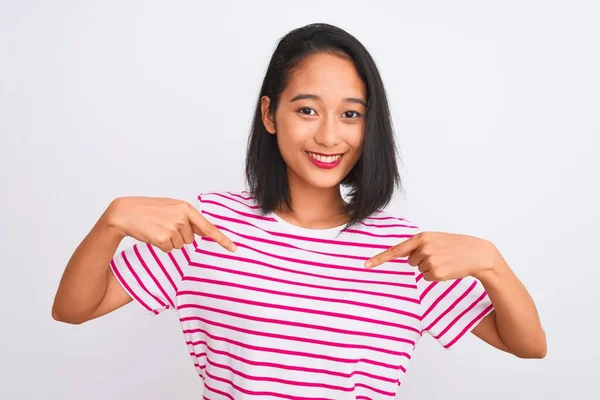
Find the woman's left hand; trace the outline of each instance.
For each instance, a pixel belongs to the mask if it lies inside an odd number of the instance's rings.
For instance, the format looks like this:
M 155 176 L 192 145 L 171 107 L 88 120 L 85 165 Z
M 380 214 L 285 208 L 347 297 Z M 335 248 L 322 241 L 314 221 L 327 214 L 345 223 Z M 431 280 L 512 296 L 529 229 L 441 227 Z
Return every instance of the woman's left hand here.
M 365 267 L 370 268 L 374 267 L 392 259 L 408 256 L 408 264 L 412 266 L 418 266 L 419 271 L 423 273 L 424 279 L 428 281 L 442 281 L 472 276 L 476 278 L 482 274 L 492 270 L 500 253 L 494 244 L 489 241 L 476 237 L 465 235 L 440 232 L 421 232 L 404 241 L 382 252 L 373 257 L 365 263 Z

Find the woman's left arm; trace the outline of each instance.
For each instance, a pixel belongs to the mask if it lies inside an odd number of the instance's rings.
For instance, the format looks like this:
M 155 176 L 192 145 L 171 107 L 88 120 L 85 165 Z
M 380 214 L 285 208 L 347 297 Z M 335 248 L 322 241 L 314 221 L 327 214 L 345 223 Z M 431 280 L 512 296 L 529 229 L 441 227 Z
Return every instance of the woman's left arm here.
M 494 307 L 494 311 L 482 320 L 472 331 L 476 336 L 493 346 L 522 358 L 545 358 L 547 351 L 546 339 L 536 307 L 526 288 L 514 273 L 498 249 L 489 241 L 490 266 L 478 273 L 473 274 L 483 285 Z
M 495 309 L 471 331 L 477 336 L 493 346 L 522 358 L 544 358 L 547 352 L 546 339 L 535 304 L 524 286 L 511 269 L 495 245 L 490 241 L 473 236 L 441 232 L 421 232 L 366 261 L 365 266 L 371 268 L 398 257 L 408 257 L 408 263 L 418 268 L 426 281 L 443 281 L 471 276 L 479 280 L 483 286 Z

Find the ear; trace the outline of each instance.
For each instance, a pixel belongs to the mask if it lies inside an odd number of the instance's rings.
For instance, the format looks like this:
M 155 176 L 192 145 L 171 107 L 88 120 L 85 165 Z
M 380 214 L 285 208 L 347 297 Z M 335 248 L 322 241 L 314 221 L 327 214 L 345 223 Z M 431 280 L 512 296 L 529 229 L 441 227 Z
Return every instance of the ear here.
M 268 133 L 273 134 L 277 133 L 276 132 L 274 119 L 269 110 L 270 102 L 270 98 L 267 96 L 261 96 L 261 111 L 262 121 Z

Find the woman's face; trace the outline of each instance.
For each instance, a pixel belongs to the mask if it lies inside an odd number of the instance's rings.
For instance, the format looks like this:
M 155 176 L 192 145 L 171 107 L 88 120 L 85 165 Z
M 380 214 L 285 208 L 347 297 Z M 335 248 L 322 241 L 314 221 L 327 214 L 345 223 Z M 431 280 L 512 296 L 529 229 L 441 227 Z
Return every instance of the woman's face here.
M 298 70 L 292 74 L 288 85 L 282 93 L 275 115 L 275 124 L 268 114 L 269 98 L 265 96 L 261 99 L 263 122 L 268 132 L 277 135 L 278 147 L 287 165 L 288 172 L 313 187 L 328 188 L 338 185 L 357 163 L 361 154 L 364 135 L 364 117 L 366 110 L 366 88 L 355 69 L 353 62 L 331 54 L 317 54 L 305 59 Z

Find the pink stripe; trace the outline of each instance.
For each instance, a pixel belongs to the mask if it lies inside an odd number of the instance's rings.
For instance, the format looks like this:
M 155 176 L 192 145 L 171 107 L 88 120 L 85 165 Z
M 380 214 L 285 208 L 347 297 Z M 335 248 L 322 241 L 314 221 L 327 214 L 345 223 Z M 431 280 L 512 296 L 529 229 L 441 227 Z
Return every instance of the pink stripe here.
M 320 243 L 330 244 L 342 246 L 357 247 L 366 248 L 383 249 L 387 249 L 391 246 L 373 244 L 367 243 L 362 243 L 343 241 L 326 239 L 307 237 L 290 234 L 276 232 L 270 231 L 266 231 L 269 233 L 276 236 L 292 239 Z
M 264 347 L 251 345 L 224 337 L 214 335 L 203 329 L 194 329 L 193 333 L 202 333 L 213 340 L 222 341 L 227 343 L 236 345 L 240 347 L 252 350 L 303 357 L 319 359 L 349 364 L 355 364 L 361 362 L 368 364 L 379 366 L 390 369 L 398 370 L 398 366 L 373 360 L 363 358 L 353 359 L 334 357 L 323 354 L 319 354 L 297 351 Z M 406 353 L 399 354 L 410 360 L 411 358 L 410 354 Z M 187 319 L 194 319 L 203 320 L 203 318 L 197 317 L 191 317 Z M 236 327 L 232 327 L 232 330 L 240 330 Z M 194 342 L 188 342 L 188 344 L 195 345 Z M 339 344 L 333 344 L 330 346 L 339 346 Z M 221 324 L 213 323 L 217 326 Z
M 194 366 L 198 368 L 199 369 L 205 369 L 206 367 L 206 365 L 199 365 L 198 363 L 194 363 Z M 196 354 L 192 354 L 195 356 L 196 356 Z
M 113 260 L 111 260 L 111 265 L 115 274 L 115 275 L 121 283 L 127 290 L 132 297 L 140 304 L 144 307 L 149 311 L 155 313 L 153 314 L 158 314 L 158 312 L 147 305 L 133 290 L 128 284 L 127 282 L 121 274 Z
M 446 315 L 458 305 L 474 288 L 477 282 L 473 282 L 467 290 L 460 296 L 445 310 L 426 328 L 423 330 L 429 331 Z
M 171 277 L 165 268 L 161 261 L 156 254 L 153 248 L 150 244 L 147 244 L 148 249 L 154 259 L 156 263 L 160 268 L 165 276 L 172 286 L 175 292 L 177 291 L 176 286 Z M 165 297 L 174 308 L 173 301 L 160 284 L 155 278 L 153 274 L 150 274 L 157 285 Z
M 359 230 L 353 229 L 346 229 L 345 232 L 366 235 L 371 237 L 386 238 L 394 238 L 403 239 L 410 238 L 415 235 L 413 234 L 377 234 L 366 231 Z
M 178 307 L 179 310 L 188 308 L 199 309 L 220 314 L 228 315 L 243 319 L 279 325 L 290 326 L 337 333 L 345 335 L 356 336 L 361 336 L 382 339 L 414 345 L 416 343 L 408 339 L 392 336 L 366 332 L 352 331 L 320 325 L 273 319 L 232 312 L 217 308 L 195 304 L 186 304 Z M 324 341 L 293 336 L 282 335 L 273 333 L 249 330 L 244 328 L 234 328 L 230 325 L 213 322 L 209 320 L 205 320 L 195 316 L 196 317 L 189 317 L 181 318 L 180 321 L 198 320 L 229 329 L 259 336 L 304 342 L 316 344 L 331 345 L 332 342 Z M 401 354 L 394 351 L 390 352 L 376 347 L 369 347 L 369 349 L 396 355 Z M 337 347 L 357 348 L 355 345 L 347 344 L 338 344 Z
M 491 304 L 485 309 L 470 322 L 453 340 L 443 347 L 448 348 L 450 347 L 460 339 L 466 333 L 467 333 L 472 326 L 479 321 L 485 316 L 494 308 L 493 304 Z
M 196 267 L 211 270 L 219 271 L 236 275 L 249 277 L 280 283 L 296 286 L 318 289 L 334 291 L 354 293 L 370 295 L 380 297 L 385 297 L 397 300 L 410 302 L 413 303 L 421 303 L 418 299 L 380 292 L 356 289 L 333 287 L 311 284 L 295 281 L 286 280 L 238 270 L 234 270 L 211 265 L 193 262 L 189 265 Z M 186 277 L 184 280 L 190 279 Z
M 397 276 L 414 276 L 414 271 L 395 271 L 389 270 L 367 269 L 363 267 L 352 267 L 330 264 L 307 260 L 282 256 L 260 250 L 251 246 L 239 242 L 235 244 L 239 247 L 245 248 L 266 256 L 294 263 L 314 266 L 331 269 L 357 272 L 369 274 L 383 274 Z M 210 242 L 216 242 L 215 240 L 207 236 L 206 236 L 201 239 Z
M 245 235 L 221 225 L 215 224 L 215 225 L 219 230 L 229 232 L 246 239 L 282 247 L 291 248 L 310 253 L 336 257 L 343 258 L 355 259 L 363 261 L 370 259 L 369 257 L 323 252 L 301 248 L 288 243 L 275 241 L 268 239 L 261 238 L 249 235 Z M 378 269 L 373 269 L 369 270 L 366 270 L 374 273 L 398 275 L 414 275 L 413 271 L 408 272 L 404 271 L 394 271 Z M 406 264 L 407 260 L 394 259 L 387 262 L 394 263 Z M 348 267 L 345 267 L 341 269 L 358 270 L 363 271 L 364 267 L 360 269 Z M 202 239 L 215 242 L 210 238 L 204 238 Z
M 309 300 L 320 301 L 327 303 L 334 303 L 347 304 L 355 306 L 375 309 L 388 312 L 397 315 L 408 315 L 405 311 L 395 308 L 388 307 L 377 304 L 373 304 L 350 300 L 334 298 L 315 296 L 296 293 L 279 291 L 275 290 L 251 286 L 232 282 L 228 282 L 204 278 L 190 277 L 186 277 L 186 281 L 191 281 L 211 284 L 219 286 L 224 286 L 233 287 L 245 290 L 271 294 L 287 297 L 307 299 Z M 180 291 L 179 294 L 203 295 L 201 292 L 191 291 Z M 404 325 L 398 325 L 399 327 L 419 333 L 415 328 Z M 409 312 L 408 316 L 412 316 Z
M 205 193 L 202 195 L 213 195 L 217 196 L 236 202 L 252 209 L 258 209 L 261 208 L 257 205 L 251 205 L 243 202 L 239 200 L 235 199 L 231 197 L 226 196 L 221 193 L 213 192 L 209 192 L 211 193 Z
M 391 216 L 381 217 L 377 217 L 371 216 L 366 218 L 365 219 L 365 220 L 369 219 L 370 220 L 390 220 L 390 219 L 402 221 L 409 222 L 411 222 L 403 218 L 395 217 Z
M 216 201 L 210 200 L 203 200 L 199 199 L 203 204 L 212 204 L 221 207 L 225 208 L 237 214 L 250 218 L 252 218 L 265 221 L 273 222 L 277 222 L 274 218 L 270 217 L 267 217 L 255 214 L 243 212 L 232 208 L 222 203 Z
M 185 247 L 184 246 L 181 250 L 188 264 L 188 266 L 191 261 L 191 259 Z M 173 262 L 181 276 L 183 277 L 183 273 L 173 256 L 170 254 Z M 198 248 L 196 247 L 198 246 L 196 240 L 193 241 L 194 248 Z
M 204 381 L 204 386 L 205 390 L 207 389 L 212 392 L 220 395 L 226 397 L 231 400 L 235 400 L 235 398 L 231 395 L 228 393 L 214 388 L 209 385 L 205 382 Z
M 418 229 L 418 226 L 402 224 L 373 224 L 361 222 L 359 223 L 366 226 L 369 226 L 379 228 L 385 228 L 398 227 L 411 228 Z
M 417 275 L 416 278 L 416 282 L 419 282 L 423 277 L 423 273 L 421 273 Z
M 375 388 L 369 385 L 362 383 L 355 383 L 354 387 L 353 389 L 357 388 L 361 388 L 369 390 L 382 395 L 388 396 L 395 397 L 396 393 L 394 392 L 390 392 Z
M 439 339 L 458 321 L 473 308 L 486 297 L 486 293 L 484 292 L 466 309 L 457 316 L 440 334 L 435 337 L 435 339 Z
M 345 392 L 353 392 L 358 387 L 366 388 L 381 394 L 394 395 L 394 393 L 386 392 L 363 384 L 357 383 L 352 387 L 346 387 L 317 382 L 310 382 L 294 381 L 285 379 L 270 377 L 261 377 L 247 374 L 227 365 L 216 362 L 207 357 L 207 362 L 213 367 L 226 370 L 249 381 L 253 381 L 274 382 L 290 386 L 312 387 Z M 294 395 L 294 399 L 299 398 Z M 286 394 L 281 396 L 287 396 Z
M 350 378 L 356 375 L 360 375 L 369 377 L 378 380 L 391 383 L 397 383 L 397 379 L 380 376 L 361 371 L 354 371 L 350 373 L 346 373 L 324 369 L 320 369 L 289 365 L 267 362 L 261 362 L 253 361 L 225 351 L 214 349 L 205 341 L 197 341 L 195 345 L 190 342 L 185 342 L 189 345 L 195 346 L 200 345 L 205 346 L 210 352 L 234 359 L 241 362 L 249 365 L 265 367 L 269 367 L 277 369 L 297 371 L 322 374 L 327 375 L 337 376 L 345 378 Z M 190 355 L 195 356 L 195 353 L 190 353 Z
M 179 320 L 182 322 L 197 320 L 216 326 L 253 335 L 286 340 L 345 348 L 352 348 L 367 349 L 383 353 L 395 355 L 405 355 L 405 353 L 372 346 L 368 346 L 334 342 L 273 333 L 251 330 L 216 322 L 199 316 L 183 317 Z M 301 327 L 319 330 L 328 331 L 351 336 L 361 336 L 385 339 L 396 342 L 407 343 L 414 346 L 415 342 L 408 339 L 376 334 L 372 333 L 351 331 L 316 325 L 304 324 L 297 323 L 297 327 Z M 293 322 L 262 318 L 228 312 L 223 310 L 199 305 L 186 305 L 178 307 L 181 309 L 190 308 L 203 310 L 221 314 L 237 316 L 239 318 L 269 323 L 277 323 L 281 325 L 296 326 Z M 194 333 L 196 329 L 184 330 L 185 333 Z
M 388 249 L 390 246 L 366 243 L 362 243 L 342 241 L 309 237 L 295 235 L 272 231 L 263 229 L 246 221 L 224 216 L 203 210 L 203 214 L 209 215 L 215 218 L 252 227 L 275 236 L 305 241 L 320 243 L 331 244 L 343 246 L 361 247 L 365 248 Z
M 339 348 L 367 350 L 380 353 L 389 354 L 395 356 L 403 356 L 409 358 L 406 352 L 400 352 L 372 346 L 357 344 L 350 344 L 326 341 L 322 340 L 298 337 L 250 330 L 216 322 L 200 317 L 188 317 L 180 319 L 183 323 L 190 320 L 201 321 L 208 325 L 220 327 L 245 333 L 251 335 L 291 341 L 292 342 L 296 342 L 309 343 L 324 346 Z M 189 329 L 183 330 L 183 334 L 206 333 L 203 329 L 198 328 L 196 329 Z M 321 357 L 314 355 L 314 358 L 321 358 Z M 372 365 L 375 361 L 369 360 Z M 393 369 L 398 369 L 398 366 L 394 366 Z M 367 362 L 364 358 L 360 360 Z
M 230 192 L 226 192 L 229 194 L 233 196 L 238 197 L 242 199 L 247 201 L 250 200 L 255 200 L 256 198 L 257 197 L 247 196 L 243 196 L 240 194 Z M 240 193 L 247 193 L 249 192 L 243 191 Z
M 169 252 L 168 255 L 170 259 L 175 267 L 181 278 L 182 276 L 183 278 L 183 273 L 178 263 L 172 253 L 173 252 Z M 184 248 L 181 248 L 182 252 L 186 255 Z M 190 260 L 188 258 L 188 264 Z
M 421 293 L 420 297 L 419 295 L 421 302 L 429 292 L 430 291 L 439 283 L 436 281 L 431 283 L 427 286 L 427 288 Z
M 149 295 L 162 307 L 167 307 L 167 305 L 149 291 L 135 271 L 132 267 L 128 260 L 126 256 L 125 251 L 122 251 L 122 256 L 129 270 L 136 280 L 141 288 Z M 137 249 L 137 245 L 134 245 L 135 252 L 138 257 L 146 269 L 145 264 L 141 258 Z
M 425 319 L 430 312 L 452 291 L 461 281 L 461 279 L 457 279 L 439 296 L 437 298 L 424 313 L 421 318 Z M 433 286 L 434 285 L 429 285 L 428 290 Z M 423 296 L 424 298 L 425 294 L 424 292 Z
M 320 398 L 293 396 L 274 392 L 266 391 L 253 391 L 245 389 L 228 379 L 216 376 L 211 373 L 206 369 L 206 375 L 212 379 L 225 383 L 229 385 L 240 392 L 250 395 L 259 396 L 270 396 L 294 400 L 330 400 L 325 398 Z
M 193 292 L 194 295 L 217 299 L 237 303 L 257 306 L 261 307 L 291 311 L 313 315 L 318 314 L 333 317 L 353 320 L 380 325 L 384 325 L 401 329 L 405 326 L 396 323 L 357 316 L 339 313 L 325 311 L 305 308 L 282 305 L 268 303 L 244 299 L 237 298 L 210 293 L 197 292 Z M 404 315 L 420 320 L 419 316 L 415 314 L 403 311 Z
M 168 302 L 174 307 L 174 305 L 172 301 L 165 291 L 161 284 L 159 282 L 155 275 L 150 269 L 144 259 L 140 252 L 137 243 L 133 247 L 134 252 L 140 263 L 146 271 L 147 275 L 151 278 L 155 285 L 163 295 Z M 159 298 L 147 290 L 146 290 L 152 297 L 164 307 L 168 308 L 166 304 Z
M 393 282 L 377 281 L 355 279 L 338 277 L 312 273 L 280 267 L 260 261 L 241 257 L 234 256 L 227 254 L 222 254 L 209 251 L 198 248 L 196 248 L 195 252 L 203 254 L 226 259 L 264 266 L 270 268 L 295 274 L 303 275 L 337 281 L 351 282 L 367 284 L 383 285 L 401 288 L 417 289 L 416 285 L 397 283 Z

